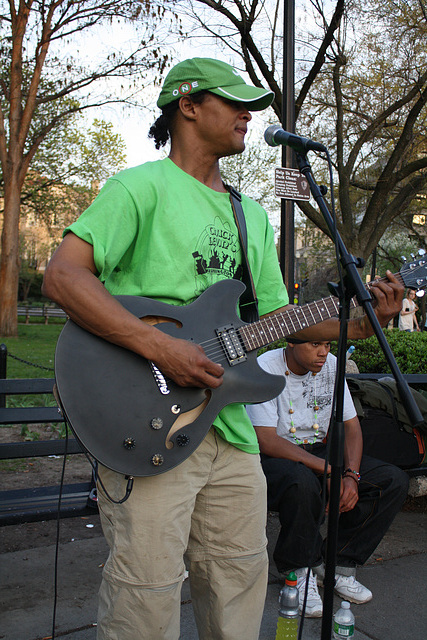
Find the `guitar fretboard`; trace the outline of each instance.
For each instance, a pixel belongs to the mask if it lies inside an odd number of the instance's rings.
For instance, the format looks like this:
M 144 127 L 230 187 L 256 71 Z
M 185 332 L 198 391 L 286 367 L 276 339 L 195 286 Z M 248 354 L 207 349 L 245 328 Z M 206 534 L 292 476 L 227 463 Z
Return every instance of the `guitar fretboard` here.
M 240 328 L 239 332 L 247 351 L 258 349 L 323 321 L 337 316 L 339 312 L 339 302 L 337 298 L 329 297 L 270 316 L 249 325 Z M 357 307 L 357 303 L 351 300 L 351 308 Z
M 239 329 L 239 334 L 243 342 L 246 351 L 252 351 L 271 344 L 276 341 L 320 323 L 328 319 L 339 316 L 339 302 L 338 298 L 331 296 L 317 301 L 269 316 L 257 322 L 244 326 Z M 359 306 L 356 298 L 353 298 L 350 303 L 350 308 L 353 309 Z M 395 274 L 398 280 L 403 281 L 400 274 Z M 386 278 L 377 279 L 381 281 L 387 282 Z M 369 290 L 372 283 L 365 286 Z

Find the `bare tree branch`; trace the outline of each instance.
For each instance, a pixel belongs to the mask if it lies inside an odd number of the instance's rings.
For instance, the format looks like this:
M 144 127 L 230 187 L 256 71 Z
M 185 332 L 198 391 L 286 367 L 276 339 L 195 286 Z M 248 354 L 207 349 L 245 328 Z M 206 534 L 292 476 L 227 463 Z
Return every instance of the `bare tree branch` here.
M 15 335 L 17 323 L 16 307 L 19 265 L 19 225 L 22 188 L 31 165 L 41 144 L 59 126 L 77 113 L 95 106 L 129 101 L 131 93 L 120 98 L 110 89 L 96 97 L 88 90 L 104 80 L 118 78 L 133 79 L 152 71 L 162 73 L 169 55 L 161 51 L 160 42 L 155 40 L 155 25 L 161 23 L 165 8 L 160 0 L 148 0 L 136 3 L 131 0 L 107 0 L 101 3 L 96 0 L 48 0 L 36 3 L 32 0 L 8 1 L 9 15 L 6 17 L 6 1 L 0 5 L 2 27 L 6 25 L 9 31 L 3 38 L 0 53 L 2 63 L 0 84 L 3 96 L 0 105 L 0 158 L 3 187 L 4 208 L 0 265 L 0 334 Z M 66 43 L 73 37 L 119 17 L 127 21 L 136 19 L 139 15 L 139 30 L 148 30 L 148 35 L 132 53 L 116 52 L 102 65 L 96 64 L 90 69 L 75 69 L 71 60 L 51 53 L 53 44 Z
M 295 119 L 297 120 L 299 114 L 303 103 L 307 96 L 311 87 L 322 68 L 325 61 L 326 53 L 334 39 L 335 33 L 340 24 L 341 19 L 344 11 L 345 4 L 345 0 L 338 0 L 335 9 L 334 14 L 328 27 L 321 45 L 318 51 L 313 64 L 305 80 L 298 96 L 295 101 Z

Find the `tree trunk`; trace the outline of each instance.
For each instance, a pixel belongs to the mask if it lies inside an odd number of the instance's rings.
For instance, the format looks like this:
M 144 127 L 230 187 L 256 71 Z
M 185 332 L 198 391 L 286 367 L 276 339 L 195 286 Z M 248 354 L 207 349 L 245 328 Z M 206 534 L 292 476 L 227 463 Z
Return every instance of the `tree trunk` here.
M 5 186 L 5 190 L 3 228 L 1 240 L 0 283 L 0 336 L 17 336 L 17 304 L 20 262 L 19 249 L 20 192 L 18 184 L 14 179 L 11 184 Z

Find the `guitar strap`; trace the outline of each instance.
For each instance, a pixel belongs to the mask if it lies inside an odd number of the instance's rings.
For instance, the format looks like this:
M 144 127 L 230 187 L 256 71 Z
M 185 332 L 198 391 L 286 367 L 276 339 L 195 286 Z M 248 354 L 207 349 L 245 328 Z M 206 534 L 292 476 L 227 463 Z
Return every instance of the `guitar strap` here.
M 240 299 L 239 303 L 241 318 L 246 322 L 251 323 L 259 320 L 258 305 L 258 301 L 256 295 L 255 288 L 249 264 L 247 253 L 247 231 L 246 222 L 241 201 L 241 194 L 233 187 L 229 185 L 225 185 L 230 194 L 230 200 L 234 216 L 238 231 L 243 256 L 242 265 L 242 280 L 246 287 Z

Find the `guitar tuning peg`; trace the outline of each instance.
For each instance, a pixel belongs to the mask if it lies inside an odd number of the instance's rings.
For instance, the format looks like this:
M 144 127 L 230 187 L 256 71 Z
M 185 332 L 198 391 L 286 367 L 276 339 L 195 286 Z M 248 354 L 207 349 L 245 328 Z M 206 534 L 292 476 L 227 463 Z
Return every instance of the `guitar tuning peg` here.
M 415 260 L 415 255 L 416 254 L 412 253 L 410 254 L 412 259 Z
M 405 256 L 402 255 L 401 258 L 402 262 L 405 263 L 406 263 L 407 260 Z
M 426 250 L 422 248 L 418 250 L 418 255 L 423 256 L 426 254 Z

